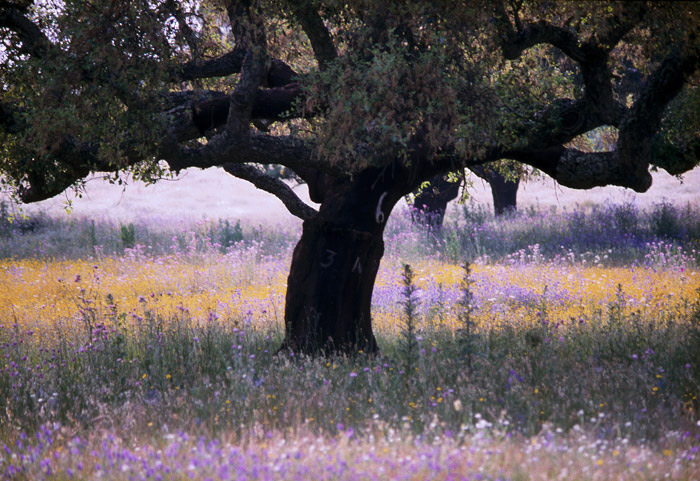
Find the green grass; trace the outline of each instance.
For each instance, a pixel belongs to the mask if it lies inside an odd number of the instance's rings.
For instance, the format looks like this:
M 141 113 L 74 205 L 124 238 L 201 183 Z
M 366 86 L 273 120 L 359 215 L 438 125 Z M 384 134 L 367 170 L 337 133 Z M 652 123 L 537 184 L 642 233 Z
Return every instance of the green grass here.
M 625 436 L 634 439 L 658 440 L 669 430 L 694 430 L 698 416 L 700 385 L 700 312 L 697 305 L 690 307 L 685 316 L 660 323 L 650 318 L 628 318 L 611 309 L 603 320 L 577 319 L 526 329 L 491 327 L 474 332 L 466 345 L 458 334 L 441 331 L 407 332 L 396 338 L 380 338 L 381 354 L 373 357 L 305 358 L 277 352 L 282 333 L 237 329 L 231 320 L 212 320 L 204 324 L 193 320 L 147 318 L 135 329 L 105 329 L 98 321 L 89 338 L 71 328 L 59 333 L 57 345 L 36 345 L 31 334 L 2 326 L 0 344 L 6 365 L 0 378 L 1 418 L 5 437 L 13 430 L 31 432 L 55 421 L 85 429 L 117 429 L 125 434 L 161 426 L 216 435 L 223 432 L 247 433 L 259 425 L 273 431 L 292 432 L 302 428 L 318 434 L 334 434 L 340 424 L 361 433 L 373 429 L 378 418 L 387 429 L 409 429 L 415 436 L 468 432 L 478 421 L 527 436 L 536 435 L 546 423 L 567 431 L 577 425 L 587 427 L 603 437 Z

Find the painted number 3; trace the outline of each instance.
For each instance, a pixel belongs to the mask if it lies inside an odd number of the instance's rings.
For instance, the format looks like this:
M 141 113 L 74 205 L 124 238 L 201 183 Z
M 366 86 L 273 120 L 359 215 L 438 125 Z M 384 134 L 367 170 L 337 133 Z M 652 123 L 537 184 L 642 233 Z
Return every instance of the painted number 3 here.
M 334 261 L 334 259 L 337 254 L 335 251 L 328 249 L 325 250 L 325 256 L 324 254 L 323 259 L 320 263 L 321 267 L 326 268 L 332 265 Z

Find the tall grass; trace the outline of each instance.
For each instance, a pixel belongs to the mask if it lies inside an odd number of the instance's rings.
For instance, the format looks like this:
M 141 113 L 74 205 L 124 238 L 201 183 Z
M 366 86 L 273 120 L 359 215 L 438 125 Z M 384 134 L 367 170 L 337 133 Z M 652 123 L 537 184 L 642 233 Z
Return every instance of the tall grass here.
M 595 209 L 578 214 L 581 239 L 550 250 L 572 224 L 567 213 L 541 221 L 543 231 L 527 231 L 531 212 L 506 220 L 482 217 L 478 248 L 464 225 L 464 211 L 441 235 L 409 226 L 402 212 L 387 230 L 387 258 L 380 271 L 374 296 L 373 317 L 381 353 L 376 356 L 312 358 L 276 351 L 282 340 L 281 298 L 295 233 L 216 222 L 177 227 L 138 224 L 132 228 L 81 221 L 71 227 L 51 219 L 2 224 L 4 248 L 18 250 L 0 263 L 0 473 L 7 479 L 451 479 L 555 479 L 564 473 L 575 479 L 697 479 L 700 472 L 700 281 L 691 213 L 686 227 L 674 230 L 663 220 L 665 237 L 638 211 L 628 221 L 628 245 L 593 238 L 607 216 Z M 452 251 L 477 258 L 466 270 L 450 260 Z M 522 233 L 524 242 L 488 240 L 499 232 Z M 42 243 L 46 251 L 37 256 L 23 250 L 23 243 Z

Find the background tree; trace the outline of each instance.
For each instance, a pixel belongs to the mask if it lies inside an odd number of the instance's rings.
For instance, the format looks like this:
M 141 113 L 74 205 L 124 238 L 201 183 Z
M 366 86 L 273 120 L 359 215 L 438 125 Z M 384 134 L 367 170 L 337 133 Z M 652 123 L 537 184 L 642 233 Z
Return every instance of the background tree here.
M 59 3 L 0 0 L 0 111 L 0 163 L 6 184 L 26 203 L 48 198 L 79 184 L 90 172 L 129 172 L 149 182 L 186 168 L 218 166 L 279 197 L 293 214 L 305 220 L 290 268 L 285 312 L 286 348 L 315 352 L 321 350 L 377 349 L 371 326 L 370 305 L 373 286 L 383 251 L 382 231 L 396 202 L 434 176 L 509 158 L 535 167 L 564 185 L 583 189 L 601 185 L 619 185 L 643 192 L 651 185 L 650 165 L 678 174 L 698 164 L 698 58 L 698 3 L 651 2 L 472 2 L 458 6 L 454 2 L 263 0 L 177 2 L 173 0 L 68 0 Z M 265 164 L 278 164 L 291 170 L 308 184 L 311 198 L 321 204 L 318 211 L 303 203 L 283 182 L 265 174 Z M 584 151 L 570 142 L 604 125 L 616 130 L 618 140 L 610 151 Z M 644 87 L 623 98 L 617 88 L 621 66 L 631 65 L 641 73 Z
M 448 203 L 456 199 L 460 193 L 460 189 L 467 188 L 467 180 L 465 176 L 459 177 L 441 174 L 431 179 L 419 188 L 409 200 L 412 207 L 412 218 L 414 222 L 437 229 L 442 227 Z M 511 163 L 502 166 L 490 165 L 474 165 L 467 168 L 475 175 L 488 183 L 491 190 L 495 216 L 500 216 L 517 208 L 517 193 L 522 176 L 522 171 L 519 166 L 513 167 Z
M 417 191 L 412 201 L 412 205 L 416 210 L 413 216 L 414 221 L 440 229 L 442 225 L 448 203 L 459 197 L 460 187 L 466 187 L 465 182 L 456 182 L 445 175 L 438 175 Z M 517 208 L 517 192 L 523 176 L 523 169 L 506 162 L 499 162 L 498 165 L 475 165 L 468 168 L 475 175 L 488 183 L 491 190 L 494 209 L 494 214 L 498 216 Z M 548 69 L 542 75 L 558 77 L 553 86 L 573 83 L 575 88 L 581 90 L 585 87 L 583 77 L 570 59 L 559 50 L 552 50 L 551 62 L 539 62 L 539 68 Z M 638 96 L 643 86 L 644 77 L 628 58 L 623 56 L 616 67 L 614 87 L 616 96 L 621 99 L 634 98 Z M 595 129 L 592 133 L 576 139 L 574 143 L 576 148 L 589 151 L 602 150 L 609 150 L 614 147 L 617 132 L 612 132 L 608 129 Z M 566 94 L 554 86 L 557 95 Z M 625 45 L 630 56 L 630 45 Z M 634 39 L 627 39 L 628 42 L 635 43 Z M 523 8 L 514 3 L 515 8 Z M 614 140 L 610 142 L 611 133 Z

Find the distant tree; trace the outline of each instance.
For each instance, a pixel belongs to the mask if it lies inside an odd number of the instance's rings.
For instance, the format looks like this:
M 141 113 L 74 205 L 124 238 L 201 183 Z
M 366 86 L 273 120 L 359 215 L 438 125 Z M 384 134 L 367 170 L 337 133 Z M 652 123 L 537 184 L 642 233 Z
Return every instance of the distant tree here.
M 382 233 L 394 204 L 425 181 L 445 173 L 510 158 L 536 168 L 568 187 L 583 189 L 603 185 L 619 185 L 643 192 L 651 186 L 650 165 L 677 174 L 693 168 L 700 156 L 698 75 L 700 12 L 698 2 L 494 2 L 322 0 L 228 0 L 179 2 L 172 0 L 66 0 L 59 2 L 0 0 L 0 165 L 5 181 L 25 203 L 46 199 L 77 185 L 92 172 L 130 172 L 147 182 L 186 168 L 219 166 L 280 198 L 291 212 L 304 220 L 303 231 L 291 262 L 285 308 L 286 348 L 311 352 L 361 349 L 374 352 L 377 348 L 371 325 L 370 300 L 383 249 Z M 303 203 L 284 182 L 265 174 L 262 164 L 284 165 L 306 182 L 319 211 Z M 618 141 L 610 151 L 584 151 L 570 143 L 604 125 L 615 129 Z M 629 97 L 619 95 L 620 72 L 631 64 L 643 78 L 643 88 Z
M 447 175 L 442 174 L 436 176 L 418 189 L 410 201 L 411 202 L 413 222 L 438 229 L 442 227 L 448 203 L 458 198 L 460 193 L 460 189 L 465 187 L 463 178 L 452 179 Z M 517 205 L 517 193 L 522 175 L 519 171 L 506 173 L 501 168 L 485 165 L 476 165 L 468 167 L 470 171 L 490 185 L 495 216 L 499 216 L 516 209 Z
M 458 197 L 463 184 L 462 179 L 451 179 L 447 174 L 439 174 L 431 179 L 418 189 L 412 199 L 410 199 L 412 220 L 416 224 L 428 226 L 438 230 L 442 227 L 448 203 L 454 200 Z
M 517 206 L 517 194 L 520 183 L 523 174 L 518 170 L 507 173 L 497 168 L 492 167 L 488 165 L 480 165 L 470 168 L 471 171 L 489 184 L 492 195 L 495 216 L 499 216 L 516 210 Z

